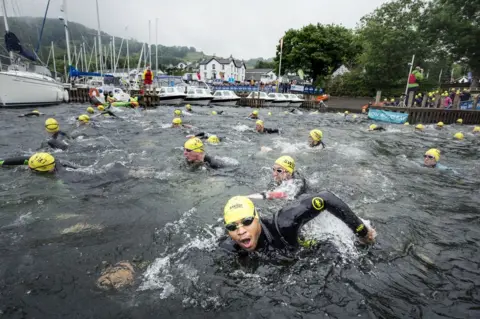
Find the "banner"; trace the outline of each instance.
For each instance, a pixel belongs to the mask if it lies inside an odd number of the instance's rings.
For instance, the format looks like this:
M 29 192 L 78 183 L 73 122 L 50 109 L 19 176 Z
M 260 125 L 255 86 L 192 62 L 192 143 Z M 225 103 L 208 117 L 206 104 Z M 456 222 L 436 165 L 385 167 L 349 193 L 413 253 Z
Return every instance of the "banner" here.
M 304 92 L 304 86 L 302 85 L 291 85 L 290 90 L 293 91 L 300 92 Z

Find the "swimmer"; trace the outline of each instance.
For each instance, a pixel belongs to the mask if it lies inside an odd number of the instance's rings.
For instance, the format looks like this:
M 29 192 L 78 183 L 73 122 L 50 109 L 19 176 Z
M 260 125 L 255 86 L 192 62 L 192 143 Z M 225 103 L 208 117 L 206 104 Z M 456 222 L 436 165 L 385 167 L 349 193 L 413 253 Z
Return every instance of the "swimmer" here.
M 45 128 L 47 132 L 47 133 L 51 135 L 51 137 L 47 142 L 47 144 L 51 147 L 55 149 L 60 149 L 64 150 L 68 149 L 69 144 L 65 141 L 73 138 L 68 135 L 68 134 L 62 131 L 60 131 L 60 128 L 58 122 L 53 118 L 48 118 L 45 122 Z
M 41 115 L 45 115 L 44 113 L 40 113 L 38 110 L 34 110 L 31 112 L 27 113 L 17 116 L 20 117 L 30 117 L 34 116 L 39 117 Z
M 349 113 L 348 109 L 347 111 L 344 112 L 344 116 L 346 119 Z
M 410 125 L 409 122 L 405 122 L 404 125 L 405 126 L 409 126 Z
M 116 118 L 120 118 L 118 117 L 111 111 L 107 109 L 106 111 L 102 111 L 102 112 L 94 116 L 94 118 L 102 115 L 106 117 L 111 117 L 109 116 Z
M 382 126 L 378 126 L 375 124 L 371 124 L 369 127 L 368 131 L 385 131 L 385 128 L 381 127 Z
M 187 135 L 186 138 L 192 138 L 196 137 L 207 141 L 212 144 L 217 144 L 223 140 L 225 138 L 219 137 L 216 135 L 211 134 L 203 132 L 200 132 L 200 133 L 193 135 Z M 218 142 L 215 142 L 216 141 Z
M 188 128 L 193 128 L 193 126 L 187 124 L 183 124 L 181 118 L 180 118 L 177 117 L 172 120 L 172 128 L 181 128 L 179 127 Z
M 77 123 L 81 125 L 86 125 L 90 123 L 90 117 L 88 116 L 89 115 L 83 114 L 76 118 L 77 122 L 78 121 Z
M 110 106 L 111 104 L 112 103 L 118 101 L 116 100 L 118 99 L 114 98 L 113 92 L 110 91 L 107 97 L 106 101 Z
M 264 126 L 264 122 L 261 120 L 257 120 L 256 123 L 256 132 L 261 133 L 266 133 L 270 134 L 275 133 L 279 133 L 279 130 L 277 129 L 273 129 L 265 128 Z
M 174 112 L 174 116 L 179 117 L 180 117 L 184 114 L 182 114 L 182 110 L 179 109 L 175 109 Z
M 193 113 L 193 112 L 192 108 L 190 104 L 186 104 L 186 106 L 185 107 L 188 112 Z
M 438 122 L 435 127 L 435 129 L 439 130 L 443 129 L 444 125 L 444 123 L 442 122 Z
M 425 128 L 423 124 L 419 124 L 415 126 L 415 131 L 420 132 L 424 132 L 424 128 Z
M 289 156 L 282 156 L 276 160 L 272 169 L 272 176 L 277 188 L 270 192 L 267 191 L 260 193 L 264 199 L 275 199 L 288 198 L 293 199 L 304 193 L 306 189 L 306 181 L 295 169 L 295 162 L 293 158 Z M 249 196 L 253 198 L 259 198 L 254 194 Z
M 60 167 L 64 167 L 76 169 L 76 167 L 66 163 L 59 164 L 55 159 L 50 153 L 36 153 L 31 156 L 24 156 L 0 160 L 0 166 L 11 166 L 28 165 L 31 171 L 42 173 L 57 173 Z
M 459 118 L 458 120 L 457 118 L 456 124 L 462 125 L 463 123 L 463 119 Z
M 91 114 L 94 114 L 94 110 L 93 107 L 89 106 L 87 109 L 87 112 Z
M 221 115 L 224 111 L 223 110 L 221 111 L 212 111 L 212 115 L 218 115 L 216 114 Z
M 323 134 L 321 130 L 315 129 L 313 130 L 311 130 L 309 134 L 309 146 L 311 147 L 315 147 L 321 145 L 322 145 L 322 148 L 325 148 L 325 145 L 322 140 L 323 136 Z
M 258 119 L 259 110 L 258 112 L 258 110 L 254 110 L 249 116 L 248 114 L 248 118 L 253 119 Z
M 465 139 L 464 138 L 464 134 L 460 132 L 456 132 L 458 133 L 454 134 L 454 139 L 461 140 Z
M 299 247 L 298 240 L 302 226 L 316 217 L 325 209 L 345 223 L 363 244 L 373 244 L 377 233 L 373 228 L 368 228 L 356 214 L 339 198 L 329 191 L 323 191 L 315 195 L 303 199 L 298 203 L 284 208 L 277 212 L 272 220 L 261 218 L 253 203 L 249 198 L 242 196 L 235 196 L 228 201 L 224 209 L 224 223 L 229 237 L 220 244 L 220 248 L 232 253 L 249 252 L 255 252 L 269 253 L 277 251 L 286 253 Z
M 433 148 L 431 149 L 429 149 L 424 155 L 424 166 L 427 167 L 433 168 L 437 167 L 440 157 L 440 150 Z
M 480 134 L 480 126 L 475 126 L 473 129 L 472 133 L 476 135 L 476 134 Z
M 190 165 L 195 165 L 199 166 L 206 165 L 211 168 L 214 169 L 222 168 L 223 167 L 222 163 L 221 163 L 214 158 L 206 154 L 204 150 L 204 145 L 202 141 L 198 138 L 194 137 L 187 140 L 184 145 L 184 153 L 183 153 L 187 163 Z
M 97 107 L 98 111 L 103 112 L 105 109 L 106 108 L 102 105 L 98 105 Z

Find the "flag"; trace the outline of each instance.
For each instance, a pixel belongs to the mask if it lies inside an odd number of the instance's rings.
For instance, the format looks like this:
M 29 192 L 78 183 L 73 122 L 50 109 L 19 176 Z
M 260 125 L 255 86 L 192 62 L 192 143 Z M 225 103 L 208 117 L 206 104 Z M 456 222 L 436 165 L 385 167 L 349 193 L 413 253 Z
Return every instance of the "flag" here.
M 283 47 L 283 36 L 280 40 L 280 48 L 282 51 Z

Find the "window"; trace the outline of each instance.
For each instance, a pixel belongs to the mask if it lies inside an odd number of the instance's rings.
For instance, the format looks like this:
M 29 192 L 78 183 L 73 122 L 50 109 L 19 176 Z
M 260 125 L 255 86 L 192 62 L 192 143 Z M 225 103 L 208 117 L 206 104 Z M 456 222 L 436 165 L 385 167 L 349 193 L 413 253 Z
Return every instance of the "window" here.
M 168 93 L 173 93 L 174 91 L 174 89 L 170 87 L 168 89 Z
M 212 70 L 215 70 L 215 64 L 212 64 Z
M 196 93 L 199 94 L 204 94 L 204 90 L 202 89 L 196 89 Z
M 187 93 L 187 94 L 191 94 L 191 95 L 195 94 L 194 90 L 193 89 L 189 89 Z
M 215 96 L 222 96 L 222 92 L 220 91 L 216 91 L 214 95 Z

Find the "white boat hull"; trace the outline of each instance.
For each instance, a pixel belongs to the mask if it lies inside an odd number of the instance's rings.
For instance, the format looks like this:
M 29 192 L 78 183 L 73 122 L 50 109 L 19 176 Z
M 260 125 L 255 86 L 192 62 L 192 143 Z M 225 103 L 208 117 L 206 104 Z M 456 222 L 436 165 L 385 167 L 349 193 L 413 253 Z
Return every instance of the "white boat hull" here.
M 221 106 L 235 106 L 240 99 L 241 98 L 229 99 L 216 99 L 214 98 L 211 102 L 211 104 Z
M 202 105 L 206 106 L 207 105 L 212 101 L 213 97 L 197 98 L 189 98 L 187 97 L 184 101 L 184 103 L 195 105 Z
M 183 97 L 160 97 L 159 100 L 159 104 L 162 105 L 179 105 L 186 99 Z
M 0 106 L 7 107 L 43 106 L 48 105 L 58 104 L 62 102 L 64 98 L 64 89 L 62 84 L 57 82 L 52 79 L 42 75 L 21 71 L 8 71 L 6 72 L 0 72 Z
M 290 104 L 290 102 L 288 101 L 281 101 L 275 100 L 272 102 L 272 106 L 285 107 L 289 106 Z
M 293 103 L 291 100 L 289 106 L 294 107 L 300 107 L 302 105 L 303 101 L 294 101 Z

